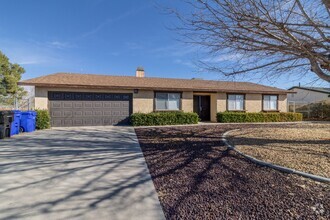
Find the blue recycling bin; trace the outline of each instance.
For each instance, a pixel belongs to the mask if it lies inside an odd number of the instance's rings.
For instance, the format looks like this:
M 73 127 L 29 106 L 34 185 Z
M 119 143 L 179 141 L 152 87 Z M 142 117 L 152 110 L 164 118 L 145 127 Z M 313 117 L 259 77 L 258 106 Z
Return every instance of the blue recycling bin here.
M 22 112 L 20 123 L 20 128 L 22 132 L 32 132 L 36 130 L 36 119 L 37 113 L 34 111 L 25 111 L 27 112 Z
M 10 135 L 11 136 L 19 134 L 20 130 L 20 125 L 21 115 L 21 111 L 17 110 L 13 110 L 15 111 L 12 111 L 13 115 L 13 120 L 11 124 Z

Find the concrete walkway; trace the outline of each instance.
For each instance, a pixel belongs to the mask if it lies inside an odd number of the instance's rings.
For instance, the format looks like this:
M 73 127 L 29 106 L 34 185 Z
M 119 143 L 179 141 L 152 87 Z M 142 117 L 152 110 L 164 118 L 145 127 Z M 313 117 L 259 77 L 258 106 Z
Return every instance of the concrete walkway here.
M 20 135 L 10 139 L 0 140 L 0 219 L 15 219 L 19 218 L 30 219 L 109 219 L 113 220 L 122 219 L 165 219 L 147 167 L 133 128 L 129 127 L 104 127 L 61 128 Z

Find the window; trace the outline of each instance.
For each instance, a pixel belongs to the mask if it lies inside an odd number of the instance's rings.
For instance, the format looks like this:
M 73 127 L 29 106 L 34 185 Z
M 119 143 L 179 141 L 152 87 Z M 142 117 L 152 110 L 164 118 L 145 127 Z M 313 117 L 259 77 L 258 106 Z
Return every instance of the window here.
M 167 93 L 157 92 L 155 96 L 155 104 L 156 110 L 180 110 L 180 100 L 181 94 L 179 93 Z
M 244 110 L 244 95 L 240 94 L 241 95 L 235 94 L 229 94 L 228 97 L 228 110 L 231 111 L 240 111 Z
M 264 95 L 263 98 L 263 110 L 277 110 L 278 96 L 276 95 Z

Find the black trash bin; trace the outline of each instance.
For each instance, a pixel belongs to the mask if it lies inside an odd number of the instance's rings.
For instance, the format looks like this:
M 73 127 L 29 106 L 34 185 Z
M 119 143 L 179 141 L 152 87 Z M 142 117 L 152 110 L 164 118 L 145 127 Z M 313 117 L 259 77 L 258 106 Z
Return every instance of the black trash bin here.
M 14 114 L 12 111 L 0 111 L 0 139 L 3 139 L 7 137 L 10 137 L 11 129 L 11 123 L 13 122 L 13 118 Z

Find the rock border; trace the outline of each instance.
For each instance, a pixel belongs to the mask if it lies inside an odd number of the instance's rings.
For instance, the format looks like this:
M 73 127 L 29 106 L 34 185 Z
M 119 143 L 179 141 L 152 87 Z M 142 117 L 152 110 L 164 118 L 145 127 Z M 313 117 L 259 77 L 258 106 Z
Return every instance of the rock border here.
M 230 130 L 225 132 L 222 136 L 222 140 L 229 149 L 234 151 L 251 161 L 259 165 L 268 167 L 284 172 L 291 174 L 295 174 L 321 182 L 330 183 L 330 178 L 328 178 L 300 171 L 286 167 L 281 166 L 277 165 L 267 162 L 257 159 L 251 156 L 247 155 L 236 149 L 234 145 L 229 144 L 229 143 L 226 138 L 228 134 L 234 131 L 238 131 L 242 129 L 233 129 L 235 130 Z

